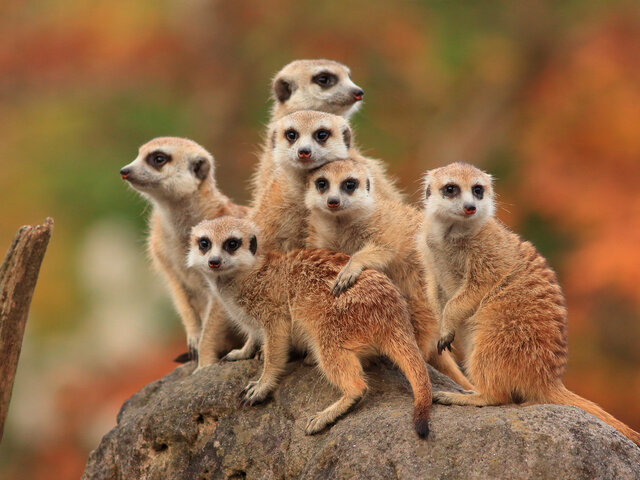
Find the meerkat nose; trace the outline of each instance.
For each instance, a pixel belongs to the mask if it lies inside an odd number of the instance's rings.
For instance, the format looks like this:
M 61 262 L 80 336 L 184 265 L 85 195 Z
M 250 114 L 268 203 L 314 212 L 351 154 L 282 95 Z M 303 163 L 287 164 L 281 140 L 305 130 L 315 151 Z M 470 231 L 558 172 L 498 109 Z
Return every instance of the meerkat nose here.
M 463 206 L 464 212 L 467 215 L 473 215 L 476 211 L 476 206 L 472 204 L 466 204 Z
M 361 101 L 362 100 L 364 95 L 364 91 L 362 89 L 358 89 L 353 91 L 353 95 L 355 100 L 357 101 Z
M 340 206 L 340 199 L 335 197 L 331 197 L 327 199 L 327 204 L 329 208 L 336 208 Z
M 302 148 L 298 150 L 298 157 L 301 158 L 307 159 L 308 158 L 311 156 L 311 150 L 308 148 Z
M 220 267 L 221 263 L 221 258 L 219 257 L 211 257 L 208 262 L 208 266 L 212 269 L 216 269 Z
M 120 174 L 122 179 L 126 179 L 130 174 L 130 169 L 126 168 L 122 168 L 120 171 Z

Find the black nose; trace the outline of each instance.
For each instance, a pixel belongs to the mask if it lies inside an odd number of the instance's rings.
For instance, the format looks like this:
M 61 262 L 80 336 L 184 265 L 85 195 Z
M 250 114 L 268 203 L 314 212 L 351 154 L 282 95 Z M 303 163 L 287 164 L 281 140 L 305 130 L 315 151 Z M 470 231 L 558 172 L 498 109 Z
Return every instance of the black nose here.
M 474 214 L 476 210 L 476 206 L 473 204 L 464 204 L 463 208 L 465 213 L 465 214 L 470 215 Z
M 340 206 L 340 199 L 335 197 L 329 197 L 327 201 L 327 205 L 331 208 L 335 208 L 339 206 Z
M 126 179 L 130 174 L 130 169 L 126 168 L 122 168 L 120 171 L 120 176 L 121 174 L 122 179 Z
M 211 257 L 208 262 L 208 266 L 212 269 L 216 269 L 220 267 L 221 263 L 221 258 L 219 257 Z
M 364 95 L 364 91 L 362 89 L 358 89 L 353 91 L 353 95 L 355 100 L 358 101 L 362 100 Z
M 298 150 L 298 157 L 301 158 L 309 158 L 311 155 L 311 150 L 308 148 L 302 148 Z

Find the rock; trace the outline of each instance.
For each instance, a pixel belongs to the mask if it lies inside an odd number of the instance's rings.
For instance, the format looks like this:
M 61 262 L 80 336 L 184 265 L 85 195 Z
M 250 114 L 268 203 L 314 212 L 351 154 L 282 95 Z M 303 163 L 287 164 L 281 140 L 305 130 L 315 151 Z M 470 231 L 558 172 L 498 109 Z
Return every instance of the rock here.
M 338 392 L 325 381 L 316 369 L 294 361 L 269 402 L 256 407 L 239 407 L 238 395 L 248 381 L 259 376 L 261 363 L 258 359 L 210 366 L 192 375 L 193 365 L 188 363 L 161 379 L 148 385 L 124 403 L 117 419 L 117 425 L 90 455 L 83 479 L 252 479 L 417 479 L 421 478 L 462 479 L 508 478 L 513 479 L 640 479 L 640 449 L 615 430 L 596 418 L 576 408 L 551 405 L 491 407 L 482 408 L 433 405 L 431 417 L 431 434 L 427 440 L 420 440 L 414 431 L 411 419 L 412 397 L 408 383 L 394 367 L 382 361 L 367 370 L 371 389 L 365 399 L 332 427 L 315 436 L 306 436 L 303 429 L 309 415 L 325 407 L 338 398 Z M 434 390 L 460 390 L 447 378 L 430 368 Z

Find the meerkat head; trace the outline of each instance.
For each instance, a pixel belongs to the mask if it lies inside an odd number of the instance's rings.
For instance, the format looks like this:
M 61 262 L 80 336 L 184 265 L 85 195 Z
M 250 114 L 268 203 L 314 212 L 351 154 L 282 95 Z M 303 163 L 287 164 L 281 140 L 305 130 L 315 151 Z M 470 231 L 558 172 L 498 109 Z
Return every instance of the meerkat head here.
M 374 210 L 374 201 L 372 193 L 372 182 L 367 167 L 348 158 L 347 160 L 331 162 L 314 171 L 309 177 L 305 197 L 305 204 L 310 211 L 320 212 L 328 215 L 342 216 L 349 215 L 368 216 Z
M 285 66 L 273 79 L 272 89 L 274 104 L 273 118 L 280 118 L 285 115 L 300 110 L 317 110 L 343 116 L 347 118 L 357 110 L 364 96 L 364 91 L 351 80 L 349 67 L 331 60 L 317 59 L 319 60 L 296 60 Z
M 135 160 L 122 168 L 120 172 L 122 179 L 128 182 L 130 186 L 144 195 L 157 200 L 165 200 L 174 201 L 187 197 L 198 191 L 203 183 L 208 180 L 213 180 L 214 160 L 211 154 L 198 144 L 188 139 L 173 137 L 158 137 L 141 146 Z
M 469 164 L 463 163 L 453 163 L 446 166 L 427 172 L 425 179 L 425 215 L 432 219 L 448 222 L 459 223 L 465 222 L 470 225 L 481 225 L 494 214 L 494 202 L 493 181 L 490 175 Z
M 305 110 L 292 113 L 273 123 L 270 133 L 275 163 L 285 169 L 306 170 L 311 170 L 334 160 L 347 158 L 349 149 L 351 145 L 351 130 L 344 118 L 323 112 Z
M 192 228 L 189 251 L 187 258 L 187 267 L 196 268 L 208 275 L 231 275 L 252 268 L 257 260 L 258 238 L 258 228 L 248 220 L 227 216 L 211 220 L 205 220 Z

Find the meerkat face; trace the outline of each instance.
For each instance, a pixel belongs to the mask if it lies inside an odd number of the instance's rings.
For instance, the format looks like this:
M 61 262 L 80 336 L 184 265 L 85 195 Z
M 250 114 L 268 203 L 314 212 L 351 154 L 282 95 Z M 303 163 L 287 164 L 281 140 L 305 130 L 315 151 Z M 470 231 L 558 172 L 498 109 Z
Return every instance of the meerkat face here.
M 257 244 L 258 228 L 250 221 L 227 216 L 201 222 L 192 229 L 189 251 L 186 264 L 190 268 L 196 268 L 208 275 L 220 276 L 225 275 L 232 275 L 238 272 L 252 268 L 256 262 L 258 243 Z
M 140 147 L 138 154 L 135 160 L 124 167 L 120 171 L 122 179 L 128 182 L 130 186 L 144 195 L 159 200 L 178 200 L 189 196 L 197 191 L 205 180 L 213 178 L 214 162 L 213 157 L 203 147 L 188 139 L 172 137 L 161 137 L 152 140 Z
M 347 158 L 351 140 L 351 131 L 344 118 L 326 113 L 314 111 L 300 111 L 288 115 L 273 124 L 271 136 L 275 162 L 283 168 L 291 168 L 299 170 L 311 170 L 334 160 Z
M 425 183 L 425 214 L 429 217 L 449 222 L 466 222 L 470 224 L 483 224 L 494 212 L 494 196 L 491 176 L 471 165 L 463 163 L 452 163 L 452 164 L 427 172 Z
M 328 60 L 297 60 L 287 65 L 274 77 L 272 89 L 277 111 L 281 111 L 281 115 L 301 110 L 317 110 L 343 116 L 347 118 L 357 110 L 364 96 L 364 91 L 351 80 L 349 68 L 337 62 Z
M 308 209 L 333 216 L 341 216 L 357 214 L 361 216 L 366 216 L 374 210 L 374 201 L 372 193 L 372 183 L 367 168 L 363 165 L 348 159 L 329 163 L 314 172 L 309 178 L 305 198 L 305 203 Z

